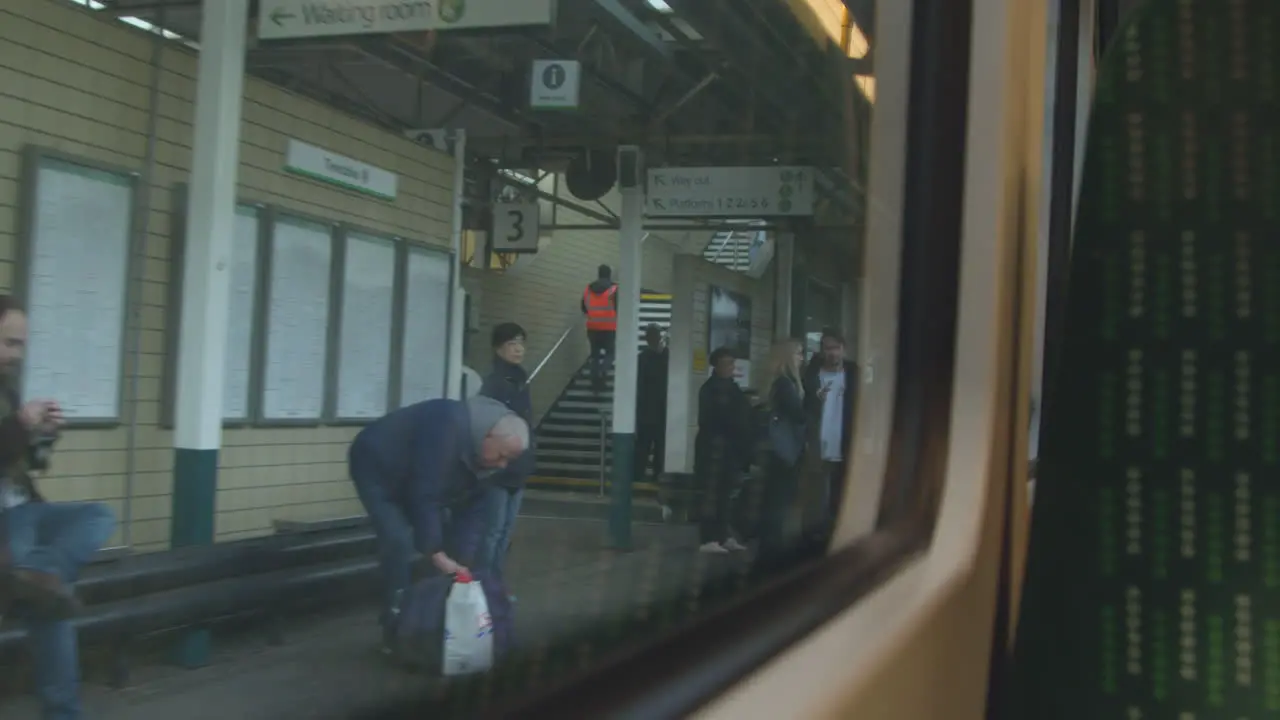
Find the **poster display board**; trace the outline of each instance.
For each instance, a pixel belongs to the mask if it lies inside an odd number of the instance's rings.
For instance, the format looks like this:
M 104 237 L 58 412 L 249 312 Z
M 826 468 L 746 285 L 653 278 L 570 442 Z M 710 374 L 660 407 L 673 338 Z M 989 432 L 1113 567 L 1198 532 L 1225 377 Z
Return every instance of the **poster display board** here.
M 402 406 L 426 400 L 445 397 L 446 392 L 446 377 L 449 322 L 449 293 L 451 278 L 451 263 L 448 255 L 420 248 L 411 248 L 407 255 L 402 361 L 401 393 L 400 402 Z
M 368 420 L 382 416 L 388 409 L 395 295 L 396 244 L 393 240 L 349 231 L 345 241 L 335 414 L 338 420 Z
M 330 312 L 332 245 L 332 226 L 283 214 L 276 218 L 273 230 L 267 293 L 266 342 L 263 376 L 261 419 L 268 422 L 318 421 L 323 416 Z
M 22 290 L 28 311 L 30 327 L 22 390 L 23 397 L 58 399 L 69 423 L 116 423 L 121 417 L 123 364 L 135 183 L 132 173 L 112 171 L 31 148 L 28 152 L 28 203 L 23 241 L 25 273 Z

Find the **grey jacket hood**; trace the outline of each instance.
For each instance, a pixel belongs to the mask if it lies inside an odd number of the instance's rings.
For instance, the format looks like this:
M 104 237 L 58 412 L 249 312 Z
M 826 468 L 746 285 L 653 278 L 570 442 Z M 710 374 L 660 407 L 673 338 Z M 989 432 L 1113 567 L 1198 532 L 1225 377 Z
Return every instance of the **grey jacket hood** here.
M 482 469 L 478 467 L 478 456 L 484 440 L 496 424 L 505 416 L 515 414 L 503 402 L 484 396 L 478 395 L 466 400 L 470 424 L 470 438 L 472 442 L 472 452 L 463 460 L 483 478 L 493 474 L 496 470 L 490 469 Z

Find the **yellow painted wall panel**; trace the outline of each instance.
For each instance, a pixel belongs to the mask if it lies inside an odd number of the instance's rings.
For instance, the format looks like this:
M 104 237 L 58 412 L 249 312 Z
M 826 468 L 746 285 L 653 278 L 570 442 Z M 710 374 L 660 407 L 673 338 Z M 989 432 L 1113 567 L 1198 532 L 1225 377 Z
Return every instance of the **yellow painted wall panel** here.
M 0 290 L 12 289 L 23 147 L 34 145 L 141 172 L 146 154 L 153 37 L 141 30 L 57 0 L 6 0 L 0 6 Z M 452 158 L 251 77 L 246 82 L 240 153 L 240 198 L 401 236 L 418 243 L 445 248 L 449 246 L 453 167 Z M 178 270 L 171 265 L 173 235 L 182 219 L 173 212 L 175 186 L 189 181 L 197 56 L 174 42 L 163 52 L 148 229 L 139 275 L 137 423 L 132 445 L 132 477 L 127 479 L 129 434 L 125 427 L 69 430 L 59 445 L 51 474 L 40 481 L 49 496 L 58 500 L 102 500 L 121 513 L 130 488 L 131 540 L 136 549 L 158 549 L 168 545 L 173 433 L 158 426 L 169 329 L 167 311 L 169 284 Z M 359 508 L 345 473 L 345 449 L 356 429 L 340 428 L 229 429 L 223 436 L 217 533 L 224 540 L 269 532 L 274 519 L 320 519 L 355 514 Z M 394 202 L 373 200 L 282 171 L 286 143 L 290 136 L 398 173 L 399 195 Z

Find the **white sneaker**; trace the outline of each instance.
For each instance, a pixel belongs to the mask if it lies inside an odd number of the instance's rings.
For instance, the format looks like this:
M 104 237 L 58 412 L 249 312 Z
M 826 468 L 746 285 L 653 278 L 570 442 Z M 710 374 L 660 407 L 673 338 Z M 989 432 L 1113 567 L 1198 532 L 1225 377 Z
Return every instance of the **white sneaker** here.
M 701 545 L 699 551 L 703 553 L 714 554 L 728 554 L 729 550 L 717 542 L 712 541 Z
M 746 551 L 748 548 L 744 545 L 734 538 L 730 538 L 723 543 L 723 547 L 730 551 Z

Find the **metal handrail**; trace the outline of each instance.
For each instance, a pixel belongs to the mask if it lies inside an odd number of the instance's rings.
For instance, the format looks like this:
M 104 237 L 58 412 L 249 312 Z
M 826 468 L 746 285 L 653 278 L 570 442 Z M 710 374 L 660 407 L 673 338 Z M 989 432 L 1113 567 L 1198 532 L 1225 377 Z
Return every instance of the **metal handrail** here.
M 569 325 L 561 334 L 551 349 L 535 367 L 528 377 L 528 383 L 532 383 L 535 378 L 564 343 L 568 337 L 579 324 L 575 323 Z
M 599 443 L 599 496 L 604 497 L 606 494 L 606 479 L 608 472 L 608 436 L 609 426 L 611 422 L 611 410 L 604 410 L 600 412 Z
M 725 248 L 734 237 L 734 231 L 724 231 L 720 244 L 712 256 L 710 260 L 711 263 L 716 264 L 720 256 Z

